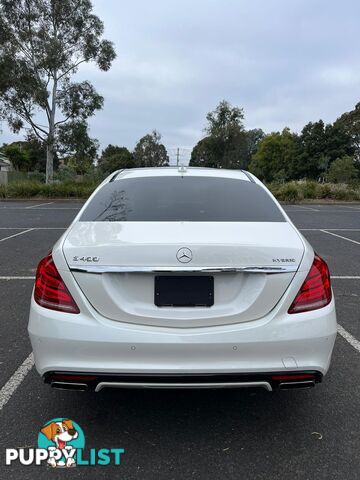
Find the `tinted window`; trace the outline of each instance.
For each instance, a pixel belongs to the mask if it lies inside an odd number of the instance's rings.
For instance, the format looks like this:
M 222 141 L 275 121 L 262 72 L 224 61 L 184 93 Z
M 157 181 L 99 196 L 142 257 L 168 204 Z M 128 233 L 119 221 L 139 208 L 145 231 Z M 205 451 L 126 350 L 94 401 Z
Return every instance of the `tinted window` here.
M 248 221 L 259 222 L 280 222 L 285 221 L 280 211 L 269 195 L 258 185 L 248 181 L 215 177 L 198 177 L 192 176 L 186 177 L 160 176 L 158 177 L 146 177 L 123 179 L 108 183 L 93 198 L 81 217 L 81 221 L 217 221 L 244 222 Z

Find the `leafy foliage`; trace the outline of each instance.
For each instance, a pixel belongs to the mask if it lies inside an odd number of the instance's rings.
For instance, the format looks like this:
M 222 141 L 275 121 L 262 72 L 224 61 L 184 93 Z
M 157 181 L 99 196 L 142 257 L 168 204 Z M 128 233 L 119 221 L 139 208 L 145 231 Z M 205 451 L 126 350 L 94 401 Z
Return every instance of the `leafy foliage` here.
M 83 174 L 89 171 L 92 167 L 97 154 L 98 146 L 98 141 L 89 137 L 88 132 L 88 127 L 86 121 L 71 121 L 59 126 L 58 137 L 57 141 L 59 153 L 66 157 L 65 162 L 68 165 L 78 174 Z
M 281 133 L 275 132 L 268 135 L 260 142 L 258 150 L 253 156 L 248 169 L 261 179 L 268 182 L 277 181 L 285 181 L 291 178 L 291 166 L 294 158 L 298 155 L 300 146 L 298 135 L 291 133 L 289 129 L 284 129 Z
M 249 152 L 253 146 L 248 145 L 247 137 L 243 123 L 244 116 L 243 109 L 236 107 L 232 107 L 227 101 L 223 100 L 219 104 L 214 111 L 208 113 L 206 117 L 208 124 L 205 129 L 206 137 L 199 141 L 193 150 L 191 155 L 190 166 L 198 166 L 235 169 L 238 168 L 245 168 L 249 159 Z M 252 135 L 253 142 L 256 135 Z
M 26 141 L 19 141 L 8 144 L 4 144 L 0 151 L 9 158 L 15 170 L 26 172 L 30 171 L 41 172 L 45 172 L 46 160 L 46 149 L 43 143 L 38 140 L 35 136 L 29 135 Z M 57 155 L 54 162 L 58 163 Z
M 0 118 L 6 119 L 10 127 L 16 133 L 26 127 L 30 128 L 37 137 L 47 145 L 47 180 L 52 181 L 55 144 L 59 126 L 68 122 L 83 122 L 103 106 L 103 99 L 89 82 L 72 82 L 71 79 L 82 63 L 95 62 L 101 70 L 107 71 L 115 57 L 115 53 L 112 43 L 102 38 L 104 24 L 92 11 L 92 6 L 90 0 L 0 0 Z
M 359 163 L 360 159 L 360 102 L 356 104 L 354 109 L 349 112 L 347 112 L 340 116 L 335 123 L 335 125 L 344 131 L 351 139 L 352 146 L 354 150 L 354 154 L 355 158 Z
M 337 183 L 349 183 L 353 180 L 357 178 L 358 174 L 358 171 L 354 164 L 353 158 L 350 156 L 344 156 L 333 161 L 330 167 L 328 172 L 327 177 L 330 182 Z
M 150 134 L 148 134 L 141 138 L 137 144 L 134 150 L 134 159 L 136 167 L 160 167 L 169 165 L 169 158 L 165 146 L 161 142 L 161 137 L 160 133 L 155 130 Z
M 98 166 L 103 174 L 108 175 L 113 172 L 120 169 L 131 168 L 135 167 L 135 163 L 134 158 L 132 154 L 126 147 L 122 147 L 116 146 L 109 144 L 102 153 L 100 159 L 99 157 Z

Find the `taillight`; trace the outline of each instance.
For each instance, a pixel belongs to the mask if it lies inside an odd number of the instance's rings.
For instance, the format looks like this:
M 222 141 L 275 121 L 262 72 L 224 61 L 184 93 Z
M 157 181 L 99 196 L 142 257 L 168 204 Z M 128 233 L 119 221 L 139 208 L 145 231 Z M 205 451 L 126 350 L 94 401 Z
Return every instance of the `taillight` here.
M 63 281 L 53 261 L 52 255 L 50 254 L 41 260 L 37 268 L 35 283 L 34 296 L 36 302 L 42 307 L 63 312 L 79 314 L 80 311 L 74 300 Z
M 305 312 L 321 308 L 327 305 L 331 302 L 332 296 L 330 277 L 328 266 L 324 260 L 316 254 L 315 254 L 312 266 L 304 282 L 295 299 L 287 312 L 290 314 Z

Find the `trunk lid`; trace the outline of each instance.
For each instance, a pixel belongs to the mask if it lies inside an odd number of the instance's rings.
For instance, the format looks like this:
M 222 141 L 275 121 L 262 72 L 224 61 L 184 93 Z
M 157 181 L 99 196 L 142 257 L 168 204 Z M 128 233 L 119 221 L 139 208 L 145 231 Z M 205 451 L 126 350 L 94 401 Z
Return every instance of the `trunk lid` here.
M 301 238 L 288 222 L 79 222 L 73 225 L 64 242 L 63 251 L 67 262 L 79 286 L 93 307 L 102 315 L 112 320 L 140 324 L 171 327 L 195 327 L 235 323 L 259 319 L 273 309 L 288 287 L 302 258 L 304 249 Z M 170 275 L 196 275 L 212 275 L 214 279 L 214 305 L 210 307 L 157 307 L 154 302 L 154 285 L 156 273 L 152 270 L 171 272 Z M 283 273 L 267 274 L 260 270 L 265 267 L 289 269 Z M 178 259 L 185 252 L 186 258 Z M 251 271 L 235 271 L 248 268 Z M 207 272 L 201 269 L 211 269 Z

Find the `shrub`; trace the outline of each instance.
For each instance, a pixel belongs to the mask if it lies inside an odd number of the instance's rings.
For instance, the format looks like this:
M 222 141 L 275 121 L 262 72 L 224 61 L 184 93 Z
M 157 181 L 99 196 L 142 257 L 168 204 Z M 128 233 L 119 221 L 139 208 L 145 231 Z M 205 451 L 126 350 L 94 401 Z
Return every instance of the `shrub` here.
M 307 182 L 303 182 L 301 185 L 302 192 L 305 199 L 311 199 L 318 198 L 318 195 L 319 185 L 317 182 L 313 181 L 309 181 Z
M 351 156 L 344 156 L 343 158 L 338 158 L 331 163 L 327 176 L 329 181 L 335 183 L 348 183 L 352 180 L 356 179 L 358 175 L 357 167 L 356 169 L 355 165 L 354 160 Z
M 291 203 L 294 203 L 303 199 L 303 195 L 301 189 L 301 188 L 298 184 L 294 183 L 288 183 L 279 187 L 276 195 L 278 200 L 280 200 Z
M 322 199 L 325 198 L 331 198 L 331 195 L 332 189 L 330 184 L 319 184 L 318 187 L 318 198 Z
M 36 181 L 21 181 L 19 182 L 14 182 L 5 186 L 4 185 L 0 186 L 0 197 L 5 198 L 25 198 L 38 197 L 61 198 L 66 198 L 70 197 L 75 198 L 87 198 L 93 191 L 97 185 L 96 183 L 88 183 L 84 184 L 80 183 L 60 183 L 46 184 Z
M 32 172 L 28 172 L 27 174 L 27 177 L 29 180 L 36 181 L 40 182 L 45 183 L 46 176 L 45 173 L 44 173 L 36 171 Z

